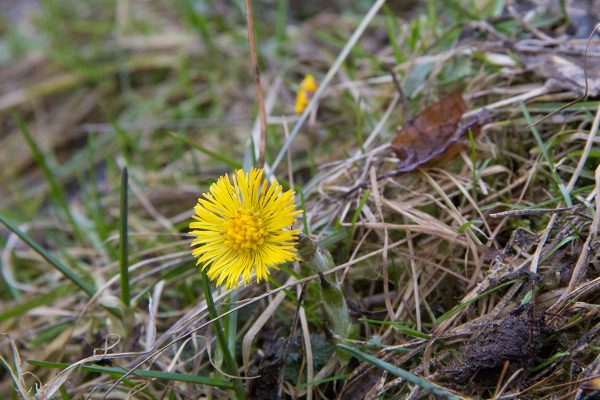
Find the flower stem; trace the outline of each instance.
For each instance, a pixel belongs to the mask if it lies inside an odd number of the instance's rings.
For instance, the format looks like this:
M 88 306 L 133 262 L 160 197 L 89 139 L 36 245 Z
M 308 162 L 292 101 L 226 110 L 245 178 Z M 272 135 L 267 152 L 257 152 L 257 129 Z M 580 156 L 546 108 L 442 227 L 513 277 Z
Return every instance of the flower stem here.
M 238 378 L 240 376 L 237 364 L 229 349 L 228 344 L 222 329 L 220 322 L 216 319 L 218 316 L 212 295 L 209 279 L 205 271 L 202 271 L 202 286 L 206 301 L 210 319 L 213 320 L 212 325 L 217 338 L 217 341 L 223 355 L 223 361 L 227 373 Z M 233 379 L 235 393 L 238 400 L 245 400 L 246 396 L 244 387 L 239 379 Z
M 328 250 L 306 235 L 300 233 L 297 249 L 304 266 L 309 269 L 311 273 L 320 275 L 321 282 L 320 293 L 320 297 L 321 303 L 329 324 L 329 328 L 333 334 L 340 338 L 351 339 L 357 335 L 358 327 L 352 320 L 350 316 L 348 306 L 340 285 L 334 275 L 323 275 L 328 271 L 335 266 L 333 259 Z

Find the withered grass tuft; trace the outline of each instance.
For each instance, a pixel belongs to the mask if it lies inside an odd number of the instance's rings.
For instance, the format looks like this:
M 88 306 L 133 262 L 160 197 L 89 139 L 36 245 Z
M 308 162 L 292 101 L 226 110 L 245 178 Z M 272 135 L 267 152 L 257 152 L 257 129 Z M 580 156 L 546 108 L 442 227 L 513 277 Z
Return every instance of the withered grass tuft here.
M 240 285 L 238 291 L 211 287 L 191 258 L 188 225 L 198 196 L 226 172 L 256 166 L 260 124 L 242 2 L 190 0 L 164 1 L 25 1 L 0 3 L 0 356 L 0 398 L 223 398 L 243 397 L 244 386 L 249 398 L 415 398 L 427 394 L 451 398 L 591 398 L 600 390 L 598 365 L 600 276 L 598 235 L 600 202 L 598 69 L 599 39 L 587 39 L 600 17 L 596 9 L 576 10 L 584 1 L 562 8 L 536 2 L 409 1 L 406 6 L 376 2 L 261 1 L 252 2 L 257 55 L 267 117 L 265 171 L 287 190 L 294 189 L 302 217 L 296 227 L 320 242 L 333 256 L 336 275 L 360 332 L 350 340 L 331 333 L 318 293 L 326 277 L 310 276 L 296 262 L 282 265 L 259 284 Z M 467 106 L 462 121 L 487 113 L 479 135 L 465 128 L 455 156 L 436 160 L 408 173 L 398 173 L 399 160 L 391 145 L 402 125 L 450 93 L 461 93 Z M 296 93 L 304 76 L 313 74 L 319 86 L 305 115 L 295 115 Z M 532 125 L 584 93 L 584 55 L 587 45 L 590 96 Z

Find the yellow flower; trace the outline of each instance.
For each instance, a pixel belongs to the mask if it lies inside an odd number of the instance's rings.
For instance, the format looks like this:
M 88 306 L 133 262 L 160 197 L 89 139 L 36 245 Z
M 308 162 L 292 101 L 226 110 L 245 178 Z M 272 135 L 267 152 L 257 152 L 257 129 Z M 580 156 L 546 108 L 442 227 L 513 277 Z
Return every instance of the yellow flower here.
M 211 281 L 216 280 L 218 286 L 225 282 L 227 289 L 237 288 L 241 275 L 245 284 L 251 282 L 251 274 L 255 270 L 257 282 L 268 277 L 270 268 L 276 268 L 278 264 L 299 259 L 294 246 L 298 236 L 298 230 L 288 229 L 295 221 L 300 211 L 295 210 L 294 192 L 290 190 L 284 192 L 281 186 L 276 183 L 269 184 L 263 175 L 263 169 L 253 169 L 249 173 L 239 170 L 234 173 L 231 180 L 228 175 L 221 176 L 217 182 L 211 185 L 208 193 L 204 193 L 195 207 L 194 221 L 190 223 L 191 234 L 196 237 L 192 243 L 192 255 L 198 258 L 197 265 L 203 263 L 202 269 L 208 268 L 207 273 Z
M 306 75 L 301 83 L 297 94 L 295 108 L 295 114 L 301 114 L 309 103 L 313 95 L 318 89 L 318 85 L 314 77 L 310 75 Z

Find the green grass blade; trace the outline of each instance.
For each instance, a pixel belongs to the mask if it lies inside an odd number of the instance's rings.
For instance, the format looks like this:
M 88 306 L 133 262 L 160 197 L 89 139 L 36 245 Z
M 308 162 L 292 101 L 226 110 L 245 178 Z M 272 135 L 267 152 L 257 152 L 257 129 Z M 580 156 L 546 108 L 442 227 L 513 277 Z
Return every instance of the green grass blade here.
M 345 374 L 343 375 L 337 375 L 322 379 L 316 380 L 315 381 L 302 383 L 298 385 L 298 388 L 307 388 L 312 386 L 316 386 L 320 385 L 324 383 L 334 382 L 340 380 L 344 380 L 346 379 L 350 376 Z
M 513 284 L 520 279 L 514 279 L 487 290 L 467 301 L 463 303 L 457 305 L 447 312 L 438 318 L 438 322 L 442 322 L 444 321 L 465 308 L 474 302 L 487 295 L 504 287 Z
M 72 285 L 67 284 L 58 287 L 46 293 L 40 294 L 33 297 L 12 307 L 8 310 L 0 314 L 0 323 L 11 318 L 20 316 L 30 310 L 44 305 L 48 305 L 58 299 L 66 297 L 71 292 L 75 289 Z
M 300 208 L 303 211 L 301 215 L 303 224 L 303 233 L 307 235 L 309 235 L 309 228 L 306 210 L 306 206 L 303 187 L 299 185 L 295 185 L 295 190 L 297 194 L 298 192 L 299 198 L 298 196 Z
M 87 142 L 85 154 L 87 156 L 87 160 L 86 160 L 89 173 L 89 178 L 90 200 L 91 204 L 89 213 L 94 221 L 95 227 L 101 239 L 104 241 L 110 237 L 110 231 L 104 218 L 105 212 L 102 203 L 98 186 L 98 181 L 99 183 L 95 158 L 101 146 L 94 137 L 93 135 L 90 135 Z M 110 252 L 114 259 L 117 256 L 113 246 L 106 246 L 106 251 Z
M 278 0 L 276 10 L 277 16 L 275 26 L 275 36 L 278 42 L 281 43 L 285 41 L 286 37 L 287 17 L 288 19 L 289 3 L 288 5 L 289 0 Z
M 393 53 L 397 64 L 402 64 L 405 60 L 406 57 L 404 55 L 398 44 L 397 33 L 397 18 L 387 4 L 386 4 L 381 8 L 385 15 L 384 23 L 387 31 L 389 41 L 392 47 Z
M 215 318 L 219 317 L 218 316 L 212 295 L 209 279 L 206 271 L 202 271 L 202 277 L 201 281 L 206 301 L 210 319 L 213 320 L 213 330 L 217 337 L 217 341 L 223 355 L 223 361 L 228 373 L 235 376 L 239 376 L 239 371 L 236 363 L 229 350 L 229 348 L 219 320 Z M 242 400 L 245 399 L 245 390 L 240 380 L 235 378 L 234 383 L 234 389 L 238 400 Z
M 12 367 L 8 361 L 1 355 L 0 356 L 0 365 L 4 366 L 5 370 L 7 371 L 13 381 L 14 387 L 15 393 L 17 387 L 21 393 L 26 393 L 27 391 L 26 390 L 19 379 L 18 372 L 14 369 Z
M 560 352 L 555 354 L 551 357 L 540 364 L 532 368 L 532 372 L 538 371 L 556 362 L 562 358 L 569 356 L 571 353 L 567 351 L 563 352 Z
M 175 3 L 176 7 L 180 10 L 181 14 L 187 21 L 191 25 L 199 32 L 204 43 L 210 50 L 214 50 L 215 43 L 212 39 L 212 35 L 210 30 L 208 18 L 196 10 L 195 7 L 196 2 L 192 0 L 176 0 Z
M 226 318 L 226 330 L 227 342 L 230 354 L 235 354 L 236 346 L 238 315 L 238 311 L 232 311 Z M 232 291 L 230 295 L 229 294 L 228 305 L 230 308 L 232 304 L 238 303 L 238 295 L 237 291 Z
M 63 384 L 59 387 L 59 391 L 63 399 L 64 400 L 70 400 L 71 398 Z
M 367 201 L 370 194 L 370 190 L 365 190 L 360 199 L 357 207 L 352 217 L 351 222 L 350 233 L 346 241 L 344 254 L 348 257 L 350 256 L 350 253 L 352 241 L 356 227 L 356 223 L 357 223 L 363 208 Z
M 60 272 L 68 279 L 70 280 L 87 294 L 91 297 L 95 294 L 95 289 L 78 275 L 73 271 L 54 257 L 36 242 L 28 235 L 20 230 L 15 224 L 4 217 L 5 216 L 0 215 L 0 223 L 4 224 L 7 228 L 15 234 L 28 245 L 37 253 Z
M 430 339 L 430 336 L 426 334 L 413 329 L 404 325 L 403 326 L 403 322 L 397 321 L 392 321 L 376 320 L 364 318 L 359 318 L 358 321 L 368 323 L 375 325 L 387 325 L 392 326 L 397 331 L 408 336 L 411 336 L 428 340 Z
M 19 300 L 21 297 L 21 293 L 18 288 L 13 286 L 6 278 L 4 274 L 0 274 L 0 291 L 2 291 L 7 290 L 10 297 L 14 300 Z M 5 245 L 4 241 L 0 241 L 0 247 L 6 246 Z M 3 266 L 1 258 L 0 259 L 0 271 L 3 267 Z
M 201 376 L 153 370 L 145 370 L 137 369 L 132 375 L 145 378 L 154 378 L 163 380 L 185 382 L 229 389 L 233 388 L 233 384 L 223 380 Z M 101 373 L 121 376 L 129 372 L 125 369 L 114 367 L 109 367 L 90 365 L 85 365 L 80 367 L 83 371 Z M 63 369 L 71 366 L 66 363 L 61 363 L 36 360 L 26 360 L 30 365 L 47 368 L 56 368 Z
M 41 331 L 32 338 L 30 342 L 33 346 L 40 346 L 49 343 L 57 337 L 72 325 L 72 321 L 67 321 L 63 322 L 60 322 L 45 329 Z
M 530 114 L 524 102 L 520 101 L 519 105 L 530 128 L 541 151 L 544 158 L 548 164 L 549 169 L 554 182 L 556 186 L 560 191 L 564 199 L 566 205 L 569 207 L 573 206 L 572 200 L 564 184 L 561 180 L 556 170 L 554 163 L 550 157 L 548 153 L 548 149 L 539 132 L 535 126 Z
M 471 153 L 470 155 L 473 168 L 472 175 L 471 180 L 472 178 L 471 189 L 473 198 L 476 199 L 477 193 L 477 182 L 478 178 L 477 161 L 477 152 L 475 139 L 472 130 L 468 128 L 468 137 Z
M 433 36 L 437 38 L 437 34 L 436 29 L 439 27 L 437 19 L 437 9 L 436 4 L 437 2 L 432 0 L 428 0 L 427 2 L 428 16 L 428 23 L 433 34 Z
M 444 398 L 452 400 L 462 400 L 462 398 L 437 385 L 432 383 L 425 379 L 377 358 L 369 354 L 360 351 L 352 347 L 340 343 L 335 346 L 341 350 L 361 360 L 369 363 L 387 371 L 410 382 L 435 395 Z
M 204 147 L 199 145 L 185 136 L 179 133 L 173 132 L 169 132 L 174 138 L 178 139 L 191 146 L 197 150 L 203 153 L 216 160 L 223 162 L 228 165 L 233 169 L 241 169 L 243 164 L 235 160 L 227 157 L 222 154 L 217 153 L 207 149 Z
M 555 252 L 566 244 L 570 242 L 574 241 L 578 239 L 578 236 L 574 235 L 572 235 L 563 239 L 558 243 L 549 251 L 541 258 L 540 263 L 541 264 L 548 260 Z
M 122 172 L 121 178 L 120 197 L 120 216 L 119 239 L 119 255 L 120 275 L 121 297 L 125 307 L 129 308 L 131 303 L 129 282 L 128 259 L 128 172 L 126 166 Z
M 77 239 L 83 242 L 83 235 L 72 213 L 63 190 L 56 179 L 56 175 L 50 168 L 47 162 L 46 157 L 39 147 L 37 143 L 32 136 L 23 120 L 18 114 L 14 114 L 14 118 L 21 134 L 22 134 L 30 148 L 34 159 L 42 171 L 43 174 L 48 183 L 52 197 L 57 201 L 63 210 L 67 219 L 73 230 L 73 232 Z

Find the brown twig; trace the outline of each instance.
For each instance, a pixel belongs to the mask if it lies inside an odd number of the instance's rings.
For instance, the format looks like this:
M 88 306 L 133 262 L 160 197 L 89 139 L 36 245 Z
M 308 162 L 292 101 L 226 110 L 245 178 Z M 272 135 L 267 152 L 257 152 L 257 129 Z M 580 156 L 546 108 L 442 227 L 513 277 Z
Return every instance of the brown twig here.
M 393 68 L 388 68 L 388 71 L 391 77 L 399 96 L 399 100 L 402 108 L 403 117 L 404 121 L 409 119 L 409 112 L 405 94 L 403 89 L 400 83 L 397 78 Z
M 510 210 L 490 214 L 489 216 L 492 218 L 503 218 L 509 216 L 537 215 L 549 214 L 553 213 L 557 213 L 574 210 L 580 206 L 572 206 L 570 207 L 566 207 L 550 209 L 549 208 L 535 209 Z
M 246 21 L 248 33 L 248 37 L 253 74 L 255 81 L 259 110 L 260 128 L 259 150 L 257 163 L 259 167 L 264 166 L 265 159 L 266 137 L 267 117 L 265 107 L 264 94 L 262 89 L 256 47 L 256 42 L 254 34 L 254 27 L 253 18 L 250 0 L 245 0 Z

